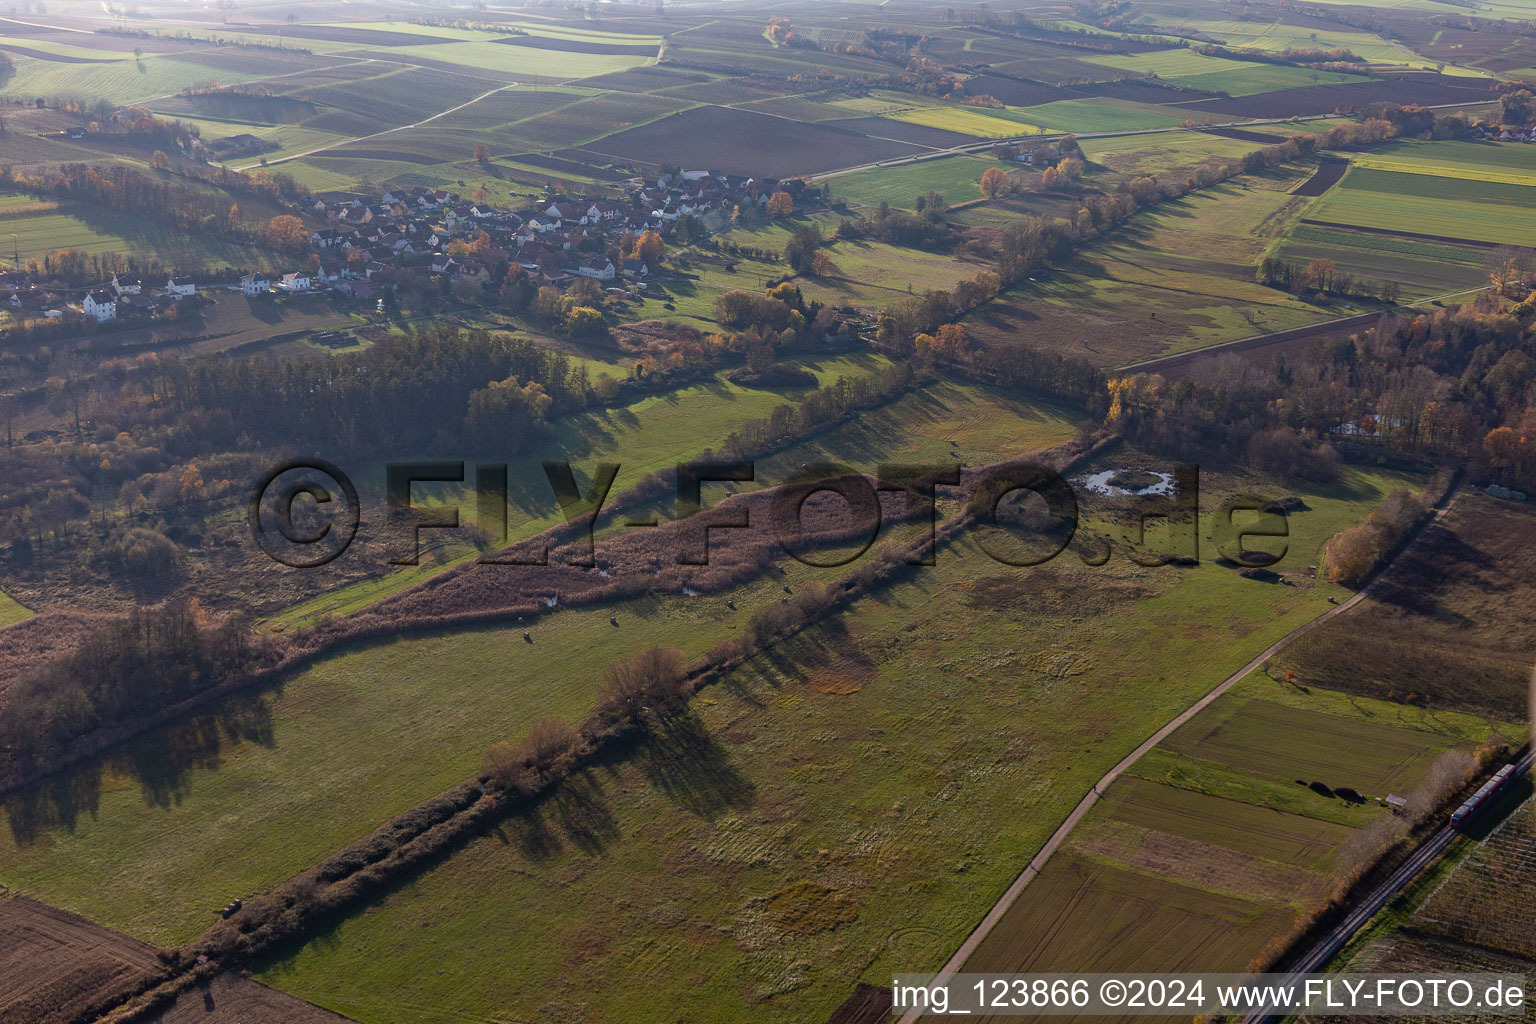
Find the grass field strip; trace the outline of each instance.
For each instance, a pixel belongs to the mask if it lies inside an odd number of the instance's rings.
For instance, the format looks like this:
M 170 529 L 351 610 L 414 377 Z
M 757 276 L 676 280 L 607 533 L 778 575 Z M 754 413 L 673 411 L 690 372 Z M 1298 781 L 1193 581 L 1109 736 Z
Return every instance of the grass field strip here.
M 1390 561 L 1383 565 L 1367 585 L 1350 598 L 1300 626 L 1273 644 L 1179 715 L 1159 729 L 1100 779 L 1083 798 L 936 976 L 936 980 L 945 979 L 960 971 L 966 961 L 1001 919 L 1113 782 L 1146 754 L 1286 646 L 1321 623 L 1344 613 L 1369 597 L 1390 569 L 1429 527 L 1440 522 L 1450 511 L 1460 493 L 1459 486 L 1418 529 L 1409 543 L 1402 545 Z M 914 1011 L 903 1016 L 899 1024 L 915 1024 L 922 1013 Z
M 1496 169 L 1470 164 L 1446 164 L 1416 159 L 1386 156 L 1358 155 L 1351 160 L 1353 166 L 1371 170 L 1379 170 L 1464 180 L 1473 180 L 1514 185 L 1536 187 L 1536 173 L 1526 174 L 1502 171 Z

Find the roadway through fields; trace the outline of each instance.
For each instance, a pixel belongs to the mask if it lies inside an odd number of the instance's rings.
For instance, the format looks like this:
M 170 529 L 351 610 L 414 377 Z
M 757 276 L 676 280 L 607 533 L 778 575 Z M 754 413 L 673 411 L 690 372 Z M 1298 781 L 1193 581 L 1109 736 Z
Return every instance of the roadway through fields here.
M 1413 547 L 1430 527 L 1439 522 L 1449 513 L 1461 491 L 1460 485 L 1445 497 L 1436 511 L 1362 589 L 1336 607 L 1298 627 L 1275 642 L 1183 712 L 1160 728 L 1106 773 L 1088 792 L 945 964 L 934 980 L 938 982 L 946 981 L 961 970 L 964 964 L 1101 797 L 1109 785 L 1161 742 L 1275 654 L 1295 640 L 1320 624 L 1346 612 L 1367 598 L 1406 551 Z M 915 1024 L 923 1012 L 914 1009 L 902 1017 L 899 1024 Z
M 332 143 L 305 151 L 284 156 L 280 159 L 269 161 L 268 166 L 274 166 L 278 164 L 349 145 L 356 142 L 369 140 L 397 132 L 418 127 L 472 105 L 494 94 L 513 87 L 519 84 L 514 82 L 499 86 L 456 106 L 446 109 L 414 123 L 394 127 L 370 134 Z M 244 173 L 259 164 L 249 164 L 235 169 Z
M 1459 834 L 1458 830 L 1447 824 L 1442 826 L 1384 881 L 1366 897 L 1308 951 L 1290 970 L 1294 974 L 1314 973 L 1322 969 L 1348 942 L 1363 927 L 1421 872 L 1440 857 Z M 1242 1018 L 1242 1024 L 1261 1024 L 1272 1019 L 1291 1015 L 1286 1011 L 1272 1005 L 1253 1012 Z M 1517 778 L 1529 772 L 1536 757 L 1536 747 L 1527 750 L 1515 763 Z

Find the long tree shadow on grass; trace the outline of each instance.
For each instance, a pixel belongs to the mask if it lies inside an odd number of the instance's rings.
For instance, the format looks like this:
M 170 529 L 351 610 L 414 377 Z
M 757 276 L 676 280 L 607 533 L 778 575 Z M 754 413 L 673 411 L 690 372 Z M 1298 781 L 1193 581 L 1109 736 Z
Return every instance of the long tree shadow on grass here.
M 498 823 L 491 832 L 504 844 L 516 846 L 523 856 L 534 863 L 546 863 L 563 853 L 567 843 L 592 856 L 602 855 L 610 843 L 622 838 L 615 816 L 593 769 L 586 769 L 563 780 L 549 797 Z
M 856 643 L 841 616 L 835 616 L 780 641 L 757 653 L 740 668 L 727 674 L 718 685 L 731 697 L 755 709 L 765 709 L 768 705 L 761 692 L 777 690 L 787 683 L 810 684 L 815 670 L 848 658 L 851 652 L 856 653 Z M 879 600 L 888 594 L 890 590 L 881 590 L 875 599 Z
M 145 806 L 167 808 L 179 804 L 191 791 L 195 769 L 217 769 L 233 747 L 248 742 L 271 748 L 276 742 L 270 705 L 280 691 L 268 690 L 260 693 L 240 694 L 224 700 L 213 713 L 199 715 L 147 733 L 106 756 L 95 758 L 52 774 L 32 786 L 6 795 L 1 804 L 17 847 L 28 847 L 53 830 L 74 831 L 82 815 L 96 817 L 104 780 L 108 777 L 125 777 L 137 783 Z
M 1478 586 L 1482 573 L 1498 568 L 1492 555 L 1467 541 L 1442 523 L 1431 524 L 1399 562 L 1380 578 L 1372 595 L 1376 602 L 1448 626 L 1471 629 L 1483 624 L 1470 616 L 1447 605 L 1441 598 L 1455 593 L 1458 586 L 1467 587 Z
M 710 733 L 702 721 L 690 711 L 667 720 L 650 729 L 637 752 L 639 766 L 653 786 L 672 802 L 696 815 L 712 820 L 727 810 L 748 808 L 755 801 L 755 786 L 730 763 L 727 751 Z
M 609 843 L 623 838 L 611 808 L 590 770 L 567 777 L 547 802 L 551 816 L 567 839 L 580 850 L 592 856 L 602 855 Z

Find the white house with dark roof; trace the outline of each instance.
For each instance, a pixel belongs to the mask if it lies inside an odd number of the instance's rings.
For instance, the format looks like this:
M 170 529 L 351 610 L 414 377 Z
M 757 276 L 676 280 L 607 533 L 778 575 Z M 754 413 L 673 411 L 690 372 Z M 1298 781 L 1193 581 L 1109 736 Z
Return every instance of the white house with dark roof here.
M 166 285 L 166 292 L 175 299 L 191 297 L 196 294 L 196 287 L 194 279 L 190 276 L 170 277 Z
M 268 293 L 270 289 L 270 282 L 265 275 L 257 273 L 250 273 L 241 277 L 241 290 L 246 296 L 251 296 Z
M 117 315 L 116 298 L 113 293 L 105 290 L 98 290 L 87 293 L 82 304 L 83 313 L 87 316 L 92 317 L 99 322 L 104 322 L 115 320 Z
M 306 271 L 295 271 L 283 274 L 278 287 L 284 291 L 292 293 L 311 291 L 312 281 L 310 274 Z
M 113 274 L 112 285 L 114 292 L 118 295 L 137 295 L 141 293 L 142 283 L 137 276 L 125 274 L 121 275 Z
M 577 266 L 575 272 L 580 275 L 599 280 L 614 280 L 616 273 L 614 265 L 609 259 L 601 257 L 593 257 L 585 260 Z

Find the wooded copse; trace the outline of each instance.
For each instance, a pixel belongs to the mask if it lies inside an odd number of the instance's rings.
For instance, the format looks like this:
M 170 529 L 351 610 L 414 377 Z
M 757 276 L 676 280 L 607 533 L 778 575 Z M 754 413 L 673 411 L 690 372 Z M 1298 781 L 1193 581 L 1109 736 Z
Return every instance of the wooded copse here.
M 7 693 L 6 715 L 0 716 L 0 775 L 23 771 L 45 760 L 81 736 L 153 712 L 252 671 L 259 645 L 247 622 L 235 617 L 214 623 L 194 600 L 176 600 L 155 608 L 134 607 L 125 618 L 93 634 L 70 653 L 22 676 Z
M 1384 447 L 1427 458 L 1464 461 L 1473 480 L 1536 490 L 1536 393 L 1529 384 L 1536 372 L 1536 305 L 1510 307 L 1500 298 L 1485 292 L 1472 304 L 1404 318 L 1385 312 L 1376 327 L 1349 337 L 1315 342 L 1299 357 L 1278 356 L 1265 366 L 1237 360 L 1221 363 L 1199 378 L 1168 382 L 1158 375 L 1133 375 L 1110 380 L 1109 424 L 1137 443 L 1186 458 L 1203 451 L 1230 451 L 1264 435 L 1256 456 L 1273 449 L 1279 459 L 1278 437 L 1288 438 L 1327 460 L 1326 445 Z M 1311 461 L 1302 458 L 1294 462 L 1296 475 L 1308 479 Z

